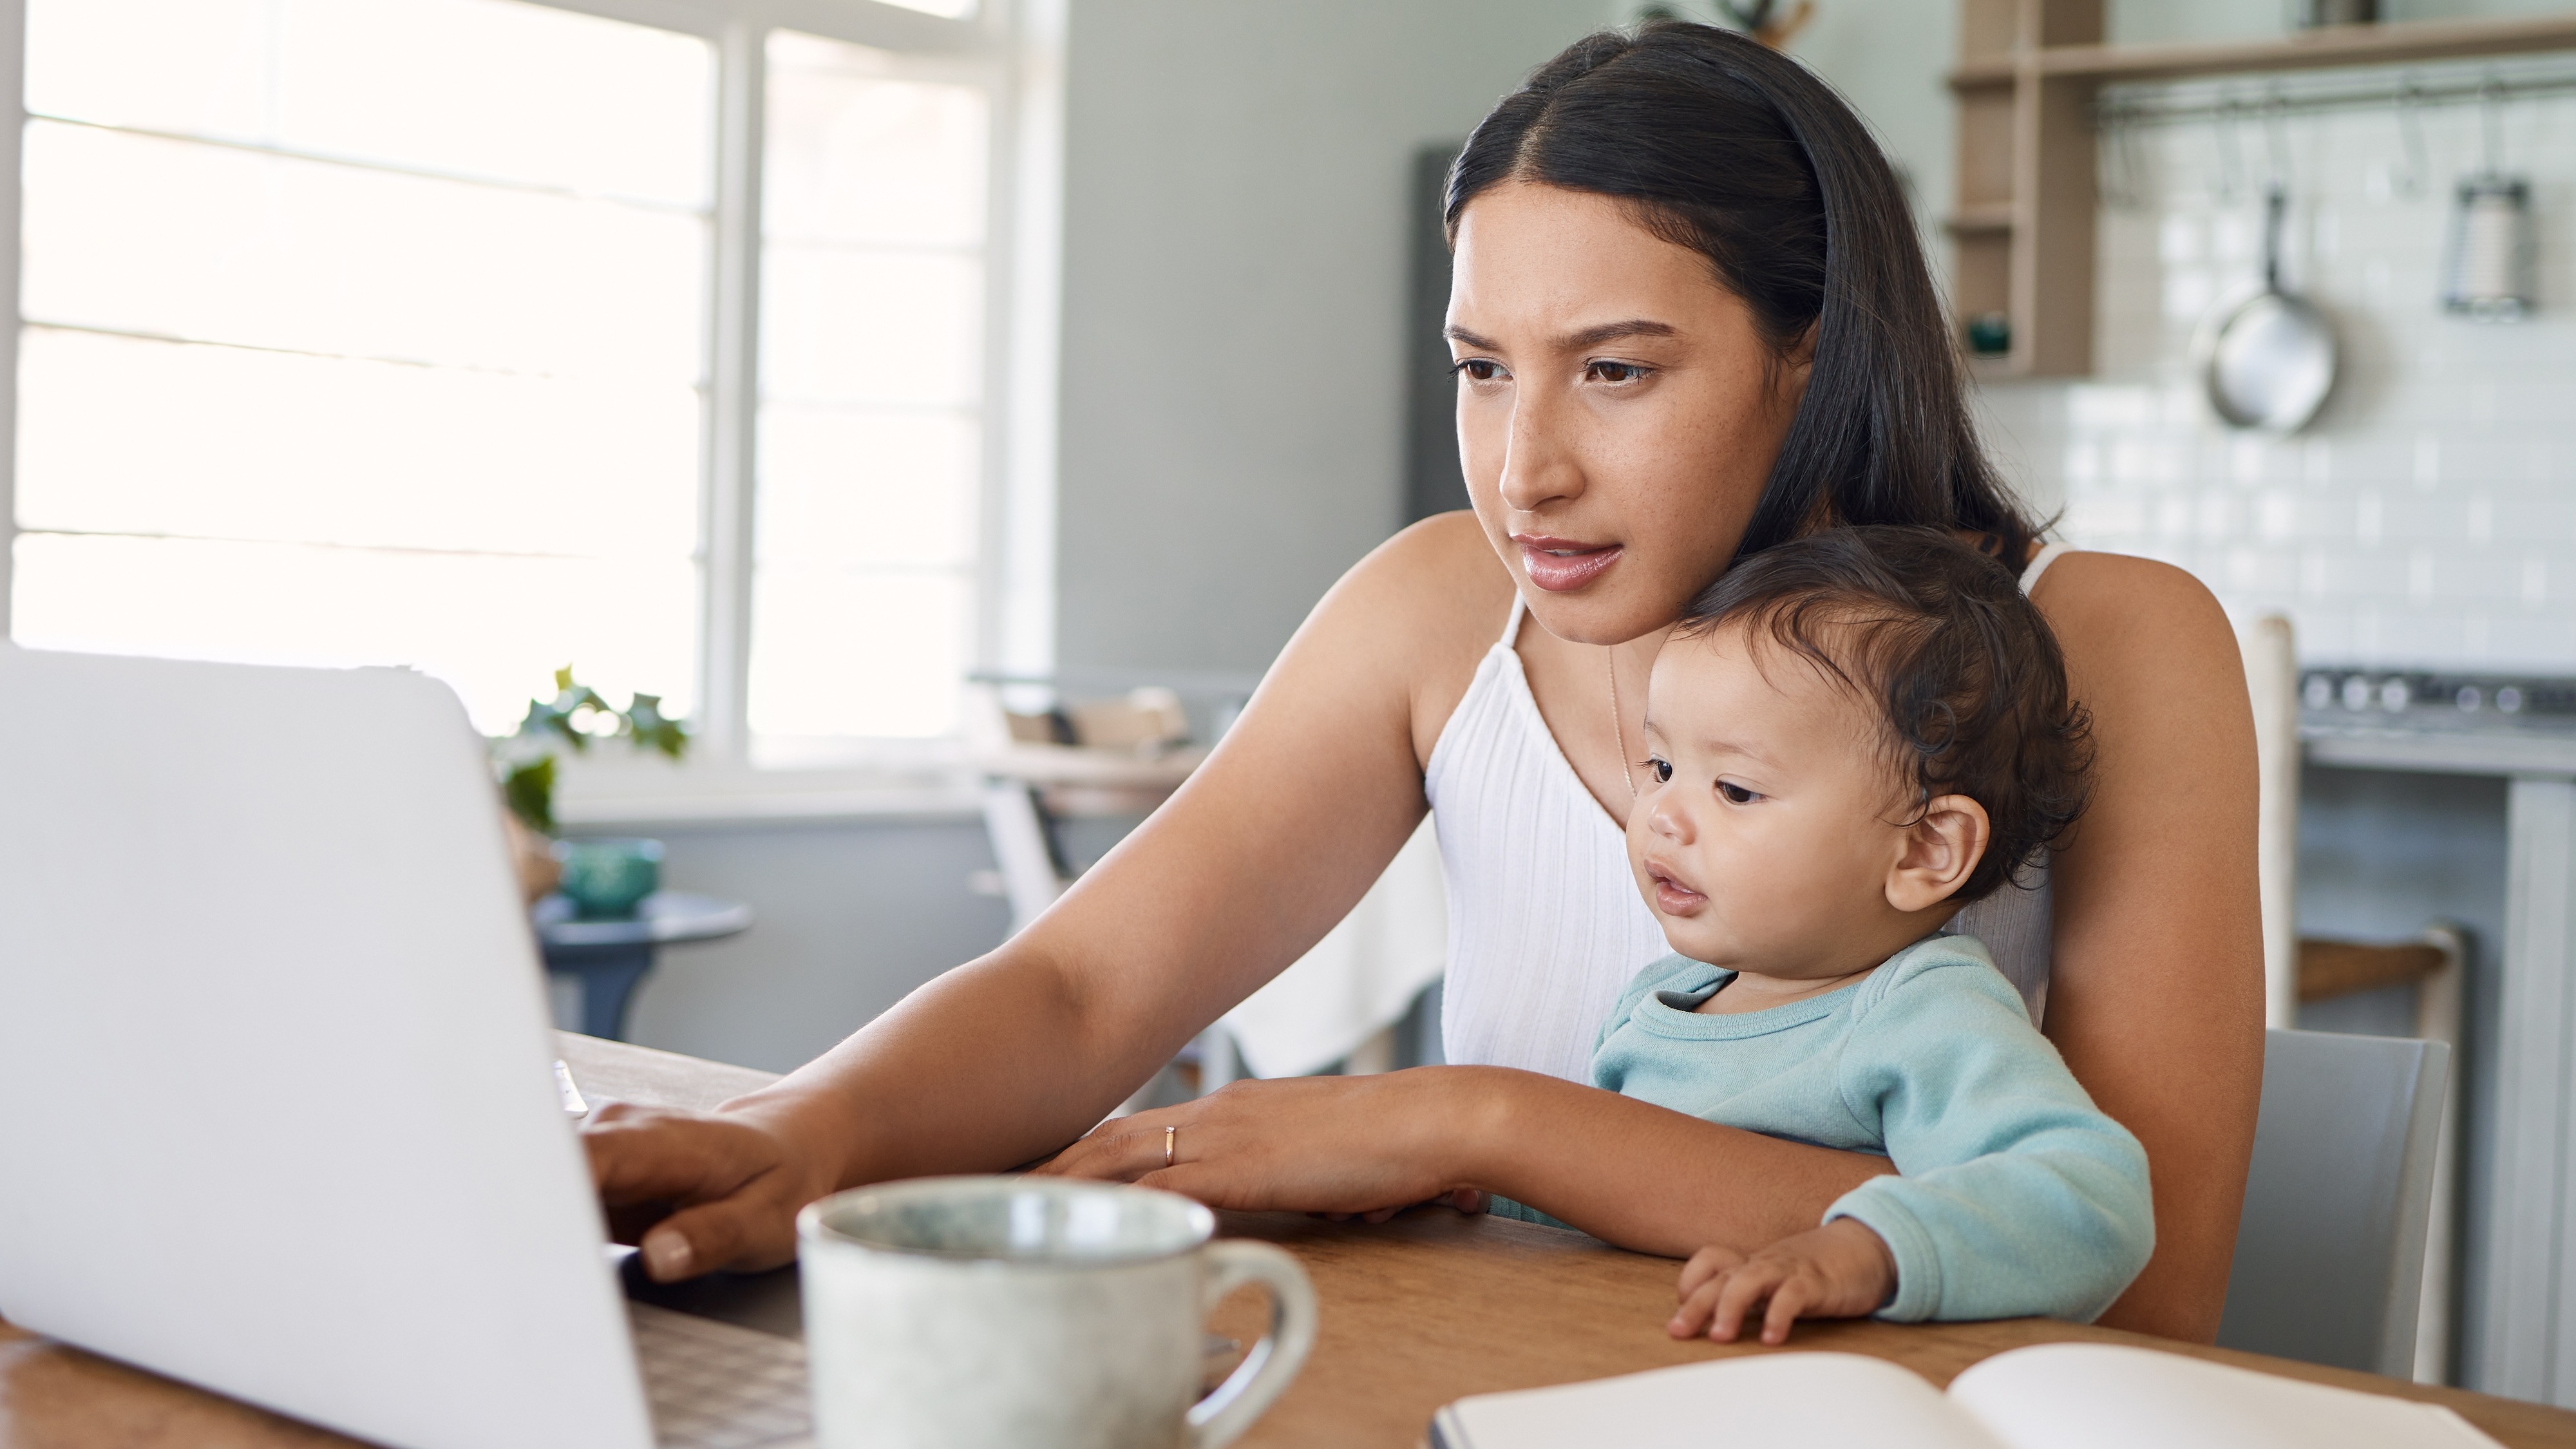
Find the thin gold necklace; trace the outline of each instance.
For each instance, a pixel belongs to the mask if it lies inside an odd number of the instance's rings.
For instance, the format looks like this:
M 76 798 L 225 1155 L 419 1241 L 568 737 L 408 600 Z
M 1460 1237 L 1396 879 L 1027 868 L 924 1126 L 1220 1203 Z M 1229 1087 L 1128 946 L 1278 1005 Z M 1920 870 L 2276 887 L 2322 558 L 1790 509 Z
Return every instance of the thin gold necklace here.
M 1610 702 L 1613 714 L 1614 743 L 1632 799 L 1636 799 L 1638 794 L 1633 775 L 1633 769 L 1625 748 L 1624 727 L 1617 686 L 1615 646 L 1606 646 L 1605 657 L 1608 664 Z

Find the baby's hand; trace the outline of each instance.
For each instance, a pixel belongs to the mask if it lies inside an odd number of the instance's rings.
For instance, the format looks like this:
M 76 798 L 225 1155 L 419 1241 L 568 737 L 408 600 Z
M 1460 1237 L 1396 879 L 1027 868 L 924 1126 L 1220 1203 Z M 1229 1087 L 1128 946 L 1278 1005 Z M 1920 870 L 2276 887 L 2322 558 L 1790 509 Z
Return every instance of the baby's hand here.
M 1713 1342 L 1734 1342 L 1748 1314 L 1767 1301 L 1760 1338 L 1766 1344 L 1783 1344 L 1796 1317 L 1860 1317 L 1881 1308 L 1896 1288 L 1896 1269 L 1891 1254 L 1875 1232 L 1852 1218 L 1838 1218 L 1820 1227 L 1776 1242 L 1748 1257 L 1724 1247 L 1703 1248 L 1688 1261 L 1678 1281 L 1679 1308 L 1666 1327 L 1673 1338 L 1687 1338 L 1704 1331 Z

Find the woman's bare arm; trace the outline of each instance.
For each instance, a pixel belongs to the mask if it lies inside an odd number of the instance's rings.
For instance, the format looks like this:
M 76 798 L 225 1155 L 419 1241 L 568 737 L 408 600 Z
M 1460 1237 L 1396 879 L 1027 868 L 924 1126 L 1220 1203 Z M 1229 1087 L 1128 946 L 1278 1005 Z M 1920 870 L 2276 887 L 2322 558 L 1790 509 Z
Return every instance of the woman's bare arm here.
M 2203 1342 L 2214 1339 L 2223 1306 L 2261 1090 L 2264 1002 L 2256 863 L 2256 768 L 2251 713 L 2233 630 L 2208 590 L 2182 571 L 2139 558 L 2078 552 L 2056 562 L 2035 595 L 2063 644 L 2076 693 L 2093 711 L 2099 755 L 2092 807 L 2053 864 L 2054 953 L 2045 1029 L 2098 1104 L 2141 1139 L 2151 1164 L 2157 1243 L 2150 1265 L 2101 1321 L 2107 1325 Z
M 1885 1158 L 1790 1143 L 1718 1124 L 1601 1089 L 1513 1068 L 1429 1067 L 1361 1078 L 1309 1078 L 1237 1083 L 1207 1099 L 1118 1119 L 1046 1165 L 1044 1172 L 1130 1181 L 1181 1192 L 1221 1207 L 1358 1213 L 1437 1199 L 1462 1189 L 1500 1194 L 1541 1209 L 1615 1245 L 1679 1258 L 1713 1244 L 1748 1252 L 1816 1226 L 1827 1204 L 1871 1177 L 1894 1170 Z M 1174 1166 L 1162 1162 L 1167 1140 L 1175 1151 Z
M 1510 583 L 1469 519 L 1417 526 L 1372 553 L 1328 594 L 1288 646 L 1227 738 L 1180 791 L 1027 930 L 993 953 L 939 977 L 781 1083 L 727 1105 L 723 1124 L 631 1109 L 605 1112 L 587 1139 L 602 1195 L 653 1214 L 674 1203 L 686 1209 L 670 1220 L 691 1247 L 685 1262 L 668 1259 L 678 1244 L 657 1232 L 665 1277 L 727 1264 L 782 1262 L 792 1251 L 792 1211 L 805 1200 L 843 1185 L 930 1172 L 998 1169 L 1046 1155 L 1087 1131 L 1196 1032 L 1304 952 L 1362 895 L 1424 814 L 1416 715 L 1455 704 L 1508 603 Z

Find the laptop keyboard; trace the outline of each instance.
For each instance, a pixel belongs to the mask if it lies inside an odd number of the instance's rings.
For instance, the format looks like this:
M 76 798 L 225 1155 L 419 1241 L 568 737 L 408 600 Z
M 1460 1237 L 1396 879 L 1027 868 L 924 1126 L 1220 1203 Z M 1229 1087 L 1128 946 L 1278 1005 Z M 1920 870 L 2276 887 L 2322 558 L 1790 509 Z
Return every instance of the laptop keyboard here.
M 661 1449 L 810 1449 L 812 1437 L 805 1351 L 801 1342 L 723 1322 L 640 1303 L 629 1303 L 636 1346 Z

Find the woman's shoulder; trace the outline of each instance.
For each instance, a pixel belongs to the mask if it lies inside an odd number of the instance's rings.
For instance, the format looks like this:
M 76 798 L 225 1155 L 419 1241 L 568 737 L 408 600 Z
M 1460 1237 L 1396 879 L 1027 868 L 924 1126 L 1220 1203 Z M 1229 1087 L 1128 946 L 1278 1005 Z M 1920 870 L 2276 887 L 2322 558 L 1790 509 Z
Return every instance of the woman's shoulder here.
M 1376 604 L 1398 606 L 1425 623 L 1447 623 L 1497 638 L 1510 610 L 1515 587 L 1473 512 L 1462 510 L 1430 516 L 1405 527 L 1353 566 L 1345 585 L 1359 585 Z
M 2241 664 L 2231 623 L 2214 594 L 2193 574 L 2162 561 L 2110 552 L 2073 551 L 2056 558 L 2033 591 L 2033 599 L 2055 632 L 2080 695 L 2170 686 L 2184 680 L 2241 681 Z
M 1318 609 L 1318 623 L 1371 642 L 1373 650 L 1394 651 L 1383 663 L 1404 675 L 1412 703 L 1412 728 L 1418 761 L 1425 765 L 1443 727 L 1473 681 L 1479 661 L 1503 631 L 1512 614 L 1515 586 L 1472 513 L 1462 511 L 1434 516 L 1406 527 L 1353 566 Z
M 2070 633 L 2087 637 L 2112 631 L 2135 638 L 2218 633 L 2232 635 L 2224 610 L 2207 586 L 2187 570 L 2154 559 L 2110 552 L 2071 550 L 2055 558 L 2031 595 L 2064 643 Z

